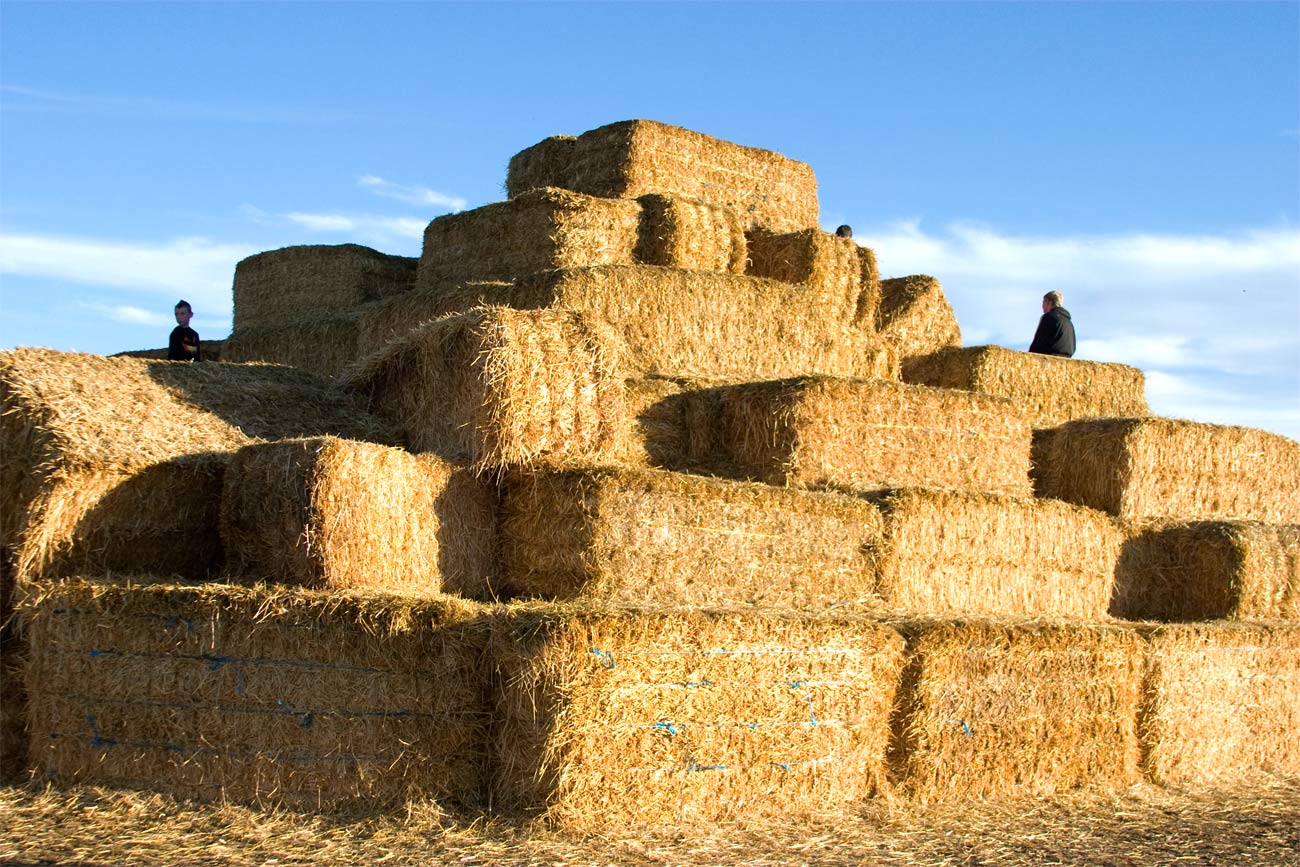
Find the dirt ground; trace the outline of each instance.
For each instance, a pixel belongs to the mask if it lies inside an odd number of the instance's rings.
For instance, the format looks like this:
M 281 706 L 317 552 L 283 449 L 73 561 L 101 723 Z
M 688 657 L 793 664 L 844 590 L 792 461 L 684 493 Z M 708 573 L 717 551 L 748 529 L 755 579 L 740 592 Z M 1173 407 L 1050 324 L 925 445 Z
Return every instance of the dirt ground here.
M 705 828 L 620 828 L 584 836 L 566 835 L 538 827 L 416 811 L 402 816 L 342 817 L 191 803 L 157 795 L 92 788 L 0 787 L 0 864 L 106 867 L 133 865 L 510 865 L 546 867 L 583 867 L 601 865 L 878 865 L 882 867 L 1091 865 L 1109 867 L 1136 865 L 1250 865 L 1254 867 L 1300 867 L 1300 779 L 1216 794 L 1174 793 L 1143 785 L 1116 795 L 1078 794 L 1015 804 L 968 804 L 926 808 L 874 805 L 860 815 L 815 817 L 778 824 Z

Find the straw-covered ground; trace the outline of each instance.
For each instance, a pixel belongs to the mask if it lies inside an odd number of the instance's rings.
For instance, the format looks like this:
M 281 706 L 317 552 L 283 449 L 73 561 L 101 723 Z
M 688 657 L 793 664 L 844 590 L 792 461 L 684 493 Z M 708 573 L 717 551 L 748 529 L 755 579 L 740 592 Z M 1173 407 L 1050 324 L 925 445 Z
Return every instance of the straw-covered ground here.
M 524 826 L 458 821 L 437 813 L 353 819 L 286 812 L 267 813 L 234 806 L 203 806 L 154 795 L 90 788 L 62 790 L 0 786 L 0 863 L 26 865 L 245 865 L 350 864 L 581 865 L 878 865 L 886 867 L 1006 865 L 1021 867 L 1044 865 L 1249 865 L 1263 867 L 1300 866 L 1300 779 L 1214 795 L 1176 794 L 1144 785 L 1117 795 L 1079 794 L 1011 805 L 961 805 L 893 812 L 882 806 L 860 816 L 690 830 L 629 828 L 603 836 L 575 837 Z

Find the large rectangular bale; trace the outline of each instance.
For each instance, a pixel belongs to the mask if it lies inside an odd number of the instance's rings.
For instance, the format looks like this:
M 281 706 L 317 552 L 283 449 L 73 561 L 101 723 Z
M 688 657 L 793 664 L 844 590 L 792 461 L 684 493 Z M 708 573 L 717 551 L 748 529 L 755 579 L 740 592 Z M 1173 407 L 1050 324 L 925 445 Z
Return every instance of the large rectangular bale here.
M 861 619 L 834 619 L 767 612 L 600 613 L 567 608 L 509 608 L 492 633 L 492 660 L 497 667 L 494 806 L 503 811 L 537 815 L 567 829 L 746 821 L 852 809 L 882 786 L 891 707 L 902 662 L 902 640 L 894 630 Z
M 359 314 L 354 310 L 332 316 L 308 318 L 286 325 L 248 326 L 233 332 L 225 343 L 225 360 L 233 362 L 263 362 L 296 367 L 327 378 L 336 376 L 356 361 L 364 351 L 359 338 Z
M 594 197 L 551 187 L 528 192 L 510 200 L 436 218 L 427 226 L 417 279 L 417 288 L 440 288 L 468 280 L 510 280 L 526 274 L 560 268 L 634 263 L 642 206 L 633 200 Z
M 779 233 L 817 227 L 819 210 L 815 173 L 810 166 L 769 150 L 743 146 L 678 127 L 646 120 L 630 120 L 607 125 L 573 137 L 553 137 L 516 154 L 510 161 L 506 186 L 511 198 L 541 187 L 559 187 L 595 196 L 633 198 L 653 193 L 666 193 L 695 198 L 730 209 L 745 219 L 745 229 L 760 227 Z
M 230 573 L 318 589 L 370 589 L 419 595 L 443 591 L 482 597 L 496 572 L 496 491 L 464 468 L 428 454 L 417 455 L 381 445 L 330 437 L 288 440 L 246 446 L 235 453 L 227 467 L 221 501 L 221 536 Z
M 693 198 L 656 193 L 640 197 L 641 212 L 638 241 L 634 253 L 636 261 L 643 264 L 706 271 L 720 271 L 740 274 L 746 271 L 748 255 L 743 221 L 728 208 Z
M 1278 434 L 1249 428 L 1153 417 L 1077 420 L 1058 427 L 1051 435 L 1035 468 L 1041 494 L 1106 511 L 1123 519 L 1135 521 L 1160 518 L 1184 520 L 1240 519 L 1282 524 L 1300 524 L 1300 443 Z
M 697 412 L 692 420 L 719 428 L 716 437 L 695 436 L 712 450 L 720 449 L 737 473 L 772 484 L 840 488 L 863 491 L 895 487 L 930 486 L 1031 495 L 1029 472 L 1031 432 L 1013 402 L 1003 398 L 885 381 L 820 377 L 800 378 L 724 386 L 716 389 L 720 411 L 716 420 Z
M 357 244 L 293 246 L 249 256 L 237 264 L 233 282 L 234 330 L 273 325 L 289 326 L 303 319 L 351 310 L 360 304 L 407 291 L 414 285 L 417 259 L 388 255 Z
M 877 594 L 888 608 L 919 613 L 1040 616 L 1103 619 L 1107 616 L 1117 563 L 1124 538 L 1122 530 L 1104 513 L 1055 501 L 980 493 L 913 488 L 890 491 L 871 498 L 884 514 L 883 543 L 877 553 Z
M 961 346 L 960 330 L 954 311 L 946 297 L 938 280 L 925 274 L 882 280 L 880 284 L 880 301 L 876 313 L 876 328 L 879 333 L 895 342 L 903 358 L 934 353 L 949 347 Z
M 903 378 L 906 382 L 999 395 L 1014 400 L 1034 428 L 1050 428 L 1075 419 L 1095 417 L 1135 417 L 1148 415 L 1143 372 L 1127 365 L 1079 360 L 1014 350 L 988 345 L 948 349 L 933 354 L 908 358 L 903 365 Z
M 1111 613 L 1125 619 L 1175 621 L 1256 619 L 1300 621 L 1300 526 L 1246 521 L 1195 521 L 1191 522 L 1159 522 L 1135 527 L 1123 550 L 1116 573 L 1116 586 Z
M 591 469 L 520 474 L 506 478 L 502 499 L 502 596 L 594 600 L 617 604 L 715 605 L 740 603 L 784 607 L 820 607 L 858 601 L 873 590 L 872 552 L 880 544 L 880 513 L 859 498 L 832 493 L 799 491 L 664 471 Z
M 1213 623 L 1160 626 L 1148 635 L 1145 692 L 1140 722 L 1144 770 L 1153 781 L 1162 785 L 1195 787 L 1244 785 L 1278 777 L 1293 778 L 1300 773 L 1300 623 Z
M 869 298 L 871 288 L 863 285 L 864 260 L 860 256 L 861 249 L 854 241 L 813 229 L 805 229 L 797 232 L 778 234 L 762 231 L 751 232 L 747 237 L 749 260 L 748 275 L 804 285 L 814 303 L 846 322 L 858 322 L 860 302 L 864 295 Z M 864 320 L 868 328 L 875 327 L 872 318 Z
M 630 425 L 624 405 L 620 341 L 602 323 L 565 309 L 522 310 L 500 307 L 482 307 L 425 323 L 350 369 L 346 385 L 363 397 L 373 411 L 403 428 L 413 451 L 432 452 L 448 460 L 466 463 L 476 470 L 528 465 L 542 460 L 552 464 L 597 462 L 624 448 Z
M 27 669 L 32 763 L 44 777 L 61 782 L 156 790 L 187 798 L 330 810 L 392 808 L 413 800 L 433 798 L 447 805 L 478 802 L 486 730 L 484 666 L 487 624 L 474 604 L 449 598 L 429 599 L 209 585 L 194 587 L 96 585 L 80 582 L 50 585 L 25 603 L 22 618 L 30 655 Z
M 1023 621 L 917 621 L 902 626 L 908 637 L 908 664 L 902 678 L 891 764 L 901 793 L 922 803 L 1045 796 L 1078 788 L 1123 789 L 1139 780 L 1139 750 L 1136 722 L 1142 687 L 1142 644 L 1136 632 L 1116 626 Z
M 328 388 L 323 381 L 302 371 L 267 365 L 197 364 L 95 356 L 35 349 L 0 352 L 0 545 L 11 549 L 20 581 L 46 572 L 154 571 L 197 579 L 208 571 L 216 539 L 215 510 L 225 459 L 232 450 L 257 440 L 333 433 L 357 439 L 391 440 L 392 432 L 363 410 L 358 401 Z

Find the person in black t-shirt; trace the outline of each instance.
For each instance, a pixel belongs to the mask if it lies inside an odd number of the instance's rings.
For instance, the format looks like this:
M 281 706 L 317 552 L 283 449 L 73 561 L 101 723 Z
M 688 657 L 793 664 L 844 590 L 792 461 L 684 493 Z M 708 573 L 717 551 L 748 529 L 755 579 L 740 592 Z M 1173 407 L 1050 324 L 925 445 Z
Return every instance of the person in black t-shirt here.
M 192 309 L 190 303 L 182 299 L 175 306 L 175 318 L 178 326 L 170 333 L 167 359 L 175 361 L 201 361 L 199 334 L 188 325 L 192 317 Z

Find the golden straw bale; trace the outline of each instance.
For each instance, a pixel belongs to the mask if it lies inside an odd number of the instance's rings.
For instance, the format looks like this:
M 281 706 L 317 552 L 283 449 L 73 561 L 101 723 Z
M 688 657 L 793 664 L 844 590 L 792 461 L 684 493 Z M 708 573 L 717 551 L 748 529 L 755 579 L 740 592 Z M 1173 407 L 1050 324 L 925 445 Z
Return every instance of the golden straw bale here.
M 758 230 L 747 235 L 749 263 L 746 273 L 752 276 L 779 280 L 787 283 L 802 284 L 813 302 L 830 316 L 847 323 L 856 323 L 860 301 L 863 294 L 863 265 L 856 242 L 814 229 L 805 229 L 798 232 L 779 234 Z
M 632 434 L 627 441 L 628 449 L 617 456 L 619 465 L 635 467 L 649 466 L 723 476 L 740 477 L 728 459 L 720 420 L 722 388 L 730 380 L 651 375 L 627 380 L 625 395 L 629 416 L 633 419 Z
M 389 255 L 356 244 L 291 246 L 250 256 L 237 264 L 233 282 L 234 330 L 275 324 L 290 325 L 302 319 L 347 311 L 360 304 L 409 290 L 415 281 L 416 259 Z
M 167 362 L 21 349 L 0 353 L 0 503 L 5 547 L 11 547 L 20 580 L 75 571 L 148 570 L 198 579 L 208 572 L 217 553 L 215 517 L 225 459 L 230 451 L 257 440 L 332 433 L 359 439 L 391 440 L 392 433 L 364 411 L 358 403 L 304 372 L 276 366 Z
M 413 455 L 400 449 L 330 437 L 288 440 L 247 446 L 235 453 L 227 468 L 221 504 L 221 536 L 231 573 L 320 589 L 372 589 L 415 595 L 443 591 L 482 596 L 496 570 L 496 491 L 464 469 L 429 454 Z
M 640 823 L 663 825 L 762 819 L 851 809 L 882 786 L 890 709 L 902 663 L 902 641 L 896 632 L 873 622 L 850 618 L 828 619 L 768 611 L 604 613 L 550 606 L 511 606 L 492 630 L 491 655 L 497 669 L 493 806 L 510 813 L 540 814 L 555 825 L 576 830 Z
M 1043 616 L 1106 619 L 1117 564 L 1124 538 L 1122 530 L 1104 513 L 1055 501 L 980 493 L 911 488 L 884 492 L 870 497 L 884 512 L 884 542 L 877 554 L 877 593 L 888 608 L 916 612 Z
M 1160 518 L 1184 520 L 1240 519 L 1282 524 L 1300 524 L 1300 443 L 1277 434 L 1255 429 L 1153 417 L 1079 420 L 1060 426 L 1050 438 L 1042 462 L 1034 467 L 1043 495 L 1101 509 L 1128 521 Z
M 511 280 L 519 276 L 550 269 L 608 264 L 632 264 L 635 260 L 642 206 L 634 200 L 598 198 L 555 188 L 546 188 L 528 192 L 513 199 L 434 219 L 426 228 L 416 287 L 430 290 L 469 280 Z
M 1233 619 L 1300 620 L 1300 526 L 1268 524 L 1250 521 L 1199 521 L 1195 522 L 1157 522 L 1137 526 L 1125 544 L 1116 573 L 1116 585 L 1110 613 L 1127 619 L 1176 621 Z
M 819 210 L 815 175 L 811 167 L 772 151 L 738 145 L 678 127 L 646 120 L 630 120 L 607 125 L 587 132 L 575 138 L 560 137 L 548 139 L 515 155 L 509 163 L 506 188 L 512 198 L 539 187 L 557 186 L 594 196 L 635 198 L 652 193 L 667 193 L 700 199 L 729 209 L 742 217 L 746 229 L 761 227 L 776 232 L 788 232 L 817 226 Z
M 20 616 L 30 651 L 25 680 L 29 698 L 32 763 L 44 777 L 58 781 L 158 790 L 182 797 L 330 810 L 400 806 L 409 800 L 431 798 L 448 803 L 477 802 L 486 740 L 484 653 L 489 623 L 472 603 L 447 597 L 437 599 L 211 585 L 196 587 L 101 585 L 71 582 L 47 585 L 24 602 Z
M 381 349 L 389 342 L 403 337 L 419 325 L 448 314 L 494 303 L 503 303 L 499 300 L 509 295 L 511 283 L 499 281 L 466 281 L 450 291 L 445 287 L 430 289 L 417 289 L 405 294 L 364 305 L 357 309 L 358 323 L 358 358 L 363 358 Z
M 1145 692 L 1138 724 L 1144 749 L 1144 770 L 1154 783 L 1175 786 L 1233 786 L 1273 777 L 1300 776 L 1300 623 L 1213 623 L 1160 626 L 1148 634 Z
M 654 603 L 692 605 L 741 603 L 781 607 L 818 607 L 858 600 L 872 592 L 872 554 L 880 541 L 880 514 L 867 502 L 842 494 L 792 490 L 665 471 L 636 469 L 589 469 L 519 473 L 506 477 L 502 497 L 502 596 L 595 600 L 619 604 Z
M 221 339 L 210 340 L 202 339 L 200 343 L 200 358 L 204 361 L 218 361 L 223 360 L 223 351 L 225 340 Z M 167 360 L 169 350 L 165 348 L 155 348 L 157 349 L 131 350 L 110 354 L 109 357 L 128 357 L 159 360 Z
M 635 252 L 636 261 L 643 264 L 707 271 L 724 271 L 739 274 L 745 273 L 747 260 L 746 238 L 741 220 L 729 209 L 697 199 L 656 193 L 640 197 L 641 211 L 638 242 Z
M 997 346 L 978 346 L 963 348 L 953 348 L 929 355 L 907 358 L 903 365 L 903 379 L 907 382 L 949 388 L 963 389 L 1010 398 L 1015 401 L 1034 428 L 1050 428 L 1075 419 L 1094 417 L 1137 417 L 1149 414 L 1144 391 L 1144 376 L 1139 369 L 1120 364 L 1088 361 L 1017 351 Z
M 854 324 L 866 329 L 875 330 L 879 310 L 882 298 L 882 289 L 875 252 L 870 248 L 859 246 L 857 252 L 859 262 L 861 291 L 858 297 Z
M 328 378 L 336 376 L 364 354 L 359 339 L 359 320 L 357 312 L 351 311 L 329 317 L 304 318 L 290 325 L 273 325 L 238 329 L 226 340 L 225 359 L 232 362 L 264 362 L 293 366 Z
M 568 310 L 520 310 L 502 307 L 484 307 L 425 323 L 363 361 L 348 373 L 347 384 L 367 400 L 371 409 L 406 429 L 412 449 L 470 465 L 476 470 L 526 465 L 539 461 L 592 463 L 625 448 L 623 442 L 629 434 L 618 338 L 600 323 Z
M 897 343 L 902 358 L 933 353 L 946 348 L 961 346 L 960 329 L 954 312 L 944 293 L 938 280 L 929 276 L 918 275 L 884 280 L 880 282 L 880 301 L 876 314 L 876 331 Z
M 1030 431 L 1014 404 L 1005 398 L 877 380 L 805 377 L 734 385 L 719 388 L 720 412 L 716 422 L 699 412 L 697 421 L 720 426 L 719 442 L 732 466 L 742 475 L 776 485 L 827 486 L 864 491 L 893 487 L 930 486 L 1031 495 L 1029 476 Z M 696 438 L 714 448 L 707 436 Z
M 1134 630 L 1109 625 L 1003 621 L 918 621 L 906 624 L 909 661 L 902 678 L 891 761 L 900 792 L 913 800 L 929 802 L 1044 796 L 1085 786 L 1119 790 L 1138 781 L 1140 760 L 1136 721 L 1142 688 L 1142 643 Z

